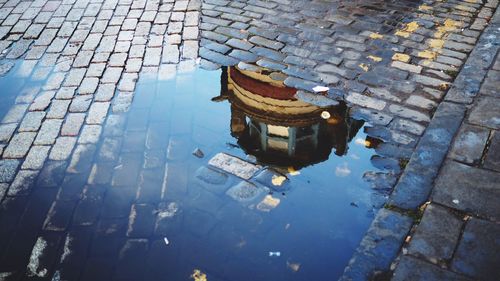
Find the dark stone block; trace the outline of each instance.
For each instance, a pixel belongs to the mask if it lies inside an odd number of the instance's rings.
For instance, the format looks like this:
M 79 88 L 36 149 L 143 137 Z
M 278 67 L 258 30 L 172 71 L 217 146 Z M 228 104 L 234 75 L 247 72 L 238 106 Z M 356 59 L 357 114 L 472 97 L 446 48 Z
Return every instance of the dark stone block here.
M 385 209 L 381 209 L 377 214 L 365 237 L 364 237 L 345 270 L 343 276 L 338 280 L 366 280 L 371 279 L 376 271 L 388 271 L 392 262 L 396 257 L 413 223 L 412 219 L 396 212 Z
M 455 255 L 452 262 L 452 269 L 456 271 L 481 280 L 492 281 L 497 280 L 500 275 L 500 269 L 497 262 L 500 261 L 500 238 L 500 225 L 496 223 L 473 218 L 466 224 L 465 229 Z M 491 198 L 498 198 L 500 197 L 489 197 Z
M 116 280 L 141 280 L 145 269 L 145 263 L 147 255 L 148 247 L 148 240 L 144 239 L 131 239 L 127 240 L 124 246 L 121 250 L 119 256 L 114 278 Z
M 127 233 L 127 237 L 140 238 L 147 238 L 152 234 L 156 219 L 156 211 L 154 205 L 144 204 L 134 204 L 132 206 L 129 218 L 129 223 Z
M 460 281 L 470 281 L 472 280 L 465 277 L 450 271 L 442 269 L 439 267 L 420 260 L 410 256 L 403 256 L 400 261 L 397 267 L 391 280 L 396 281 L 404 281 L 408 280 L 417 281 L 441 280 Z
M 500 198 L 500 174 L 495 172 L 472 167 L 452 161 L 448 161 L 441 170 L 440 174 L 436 181 L 432 195 L 432 200 L 440 204 L 456 209 L 494 219 L 500 221 L 500 204 L 491 198 Z
M 431 204 L 427 207 L 415 234 L 414 234 L 408 249 L 410 255 L 419 255 L 424 258 L 435 263 L 438 262 L 445 262 L 451 258 L 459 238 L 463 223 L 462 220 L 455 215 L 449 210 L 438 205 Z

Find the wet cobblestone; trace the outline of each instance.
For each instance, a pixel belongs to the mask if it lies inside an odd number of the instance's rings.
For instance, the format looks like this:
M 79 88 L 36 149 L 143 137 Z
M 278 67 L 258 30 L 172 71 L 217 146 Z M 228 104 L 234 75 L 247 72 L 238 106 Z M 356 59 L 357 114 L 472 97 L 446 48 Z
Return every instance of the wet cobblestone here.
M 25 272 L 34 277 L 45 277 L 56 272 L 62 280 L 76 280 L 75 270 L 87 254 L 90 233 L 77 231 L 61 235 L 73 222 L 80 227 L 106 227 L 99 217 L 120 219 L 130 238 L 115 246 L 117 261 L 91 255 L 82 272 L 81 280 L 133 279 L 141 274 L 147 259 L 147 251 L 157 243 L 144 239 L 154 231 L 165 232 L 165 221 L 147 215 L 157 208 L 155 198 L 164 192 L 163 186 L 147 191 L 140 187 L 165 180 L 182 195 L 186 184 L 178 164 L 162 167 L 153 156 L 143 164 L 137 155 L 152 155 L 159 151 L 172 162 L 183 158 L 182 139 L 156 134 L 168 124 L 151 125 L 163 117 L 162 113 L 150 114 L 152 120 L 142 120 L 131 109 L 132 102 L 149 107 L 153 101 L 146 96 L 135 96 L 139 77 L 167 78 L 196 64 L 212 69 L 248 61 L 268 70 L 280 71 L 272 78 L 305 91 L 298 98 L 313 101 L 312 88 L 319 85 L 330 87 L 330 92 L 340 93 L 352 108 L 350 113 L 375 125 L 367 130 L 368 135 L 386 141 L 376 149 L 387 160 L 382 163 L 400 163 L 410 159 L 410 169 L 393 168 L 393 174 L 378 175 L 385 184 L 374 174 L 365 175 L 375 186 L 389 192 L 394 184 L 405 187 L 405 193 L 392 193 L 391 202 L 400 207 L 417 207 L 427 199 L 432 182 L 421 181 L 412 175 L 431 169 L 428 175 L 437 173 L 448 148 L 443 142 L 451 143 L 453 133 L 439 131 L 430 123 L 432 119 L 443 115 L 442 99 L 450 87 L 445 99 L 454 103 L 473 103 L 440 176 L 432 195 L 434 201 L 447 207 L 498 220 L 497 208 L 486 199 L 498 195 L 493 182 L 499 169 L 498 144 L 498 74 L 500 70 L 497 53 L 477 58 L 457 76 L 469 56 L 487 49 L 472 50 L 475 45 L 492 38 L 479 39 L 481 32 L 489 25 L 497 27 L 499 23 L 491 21 L 499 1 L 352 1 L 229 1 L 223 0 L 157 1 L 151 0 L 129 1 L 45 1 L 0 0 L 0 77 L 10 77 L 14 72 L 44 83 L 30 90 L 25 88 L 0 122 L 0 199 L 2 210 L 26 210 L 20 224 L 34 220 L 33 229 L 45 228 L 42 236 L 19 231 L 19 240 L 0 256 L 0 273 L 19 269 L 11 265 L 27 256 L 31 262 Z M 393 279 L 404 278 L 406 269 L 418 266 L 425 268 L 422 278 L 464 278 L 412 257 L 403 257 Z M 452 183 L 459 172 L 465 175 L 464 182 L 476 179 L 486 191 L 480 196 Z M 225 177 L 208 168 L 198 174 L 199 180 L 216 185 L 225 185 Z M 60 260 L 47 244 L 75 248 L 67 258 Z M 410 156 L 413 149 L 422 155 L 437 142 L 440 153 L 424 157 Z M 207 220 L 193 235 L 203 236 L 213 227 L 209 214 Z M 460 266 L 460 261 L 453 261 L 453 269 L 474 278 L 479 270 L 467 271 Z M 425 194 L 413 202 L 407 199 L 408 189 L 423 184 L 415 194 Z M 249 179 L 257 169 L 238 171 L 237 176 Z M 448 123 L 445 119 L 438 127 L 459 128 L 460 121 Z M 33 201 L 25 196 L 40 198 L 42 206 L 30 207 Z M 105 195 L 97 186 L 107 184 L 114 185 Z M 415 251 L 426 259 L 433 258 L 429 251 Z M 494 63 L 484 80 L 478 75 Z M 466 222 L 467 233 L 476 231 L 471 222 Z M 214 166 L 231 173 L 231 165 Z M 466 108 L 461 108 L 448 117 L 460 116 Z M 39 196 L 46 187 L 53 188 L 45 196 Z M 314 102 L 336 102 L 326 97 Z M 461 254 L 468 241 L 462 241 L 459 250 Z M 108 234 L 116 229 L 110 226 L 102 232 Z M 406 228 L 396 234 L 402 238 Z M 113 277 L 116 263 L 119 273 Z M 187 130 L 179 123 L 177 130 Z M 121 148 L 127 153 L 118 157 Z M 427 210 L 424 219 L 433 214 Z M 1 263 L 12 256 L 12 262 Z

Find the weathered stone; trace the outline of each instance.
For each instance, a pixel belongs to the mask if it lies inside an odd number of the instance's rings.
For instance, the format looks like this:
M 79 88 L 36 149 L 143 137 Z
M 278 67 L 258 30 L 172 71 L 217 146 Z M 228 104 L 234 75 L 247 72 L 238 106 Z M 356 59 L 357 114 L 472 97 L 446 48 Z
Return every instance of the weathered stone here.
M 1 161 L 0 159 L 0 183 L 9 183 L 13 181 L 16 174 L 16 171 L 20 164 L 19 160 L 2 159 Z
M 487 127 L 498 130 L 500 129 L 500 119 L 498 115 L 498 106 L 500 99 L 491 97 L 485 97 L 481 98 L 476 102 L 469 115 L 469 119 L 468 119 L 470 123 L 478 125 Z
M 8 192 L 8 196 L 23 196 L 28 195 L 31 190 L 34 186 L 36 177 L 37 177 L 39 171 L 22 170 L 17 173 L 16 177 L 12 183 L 10 187 Z
M 44 163 L 48 155 L 50 148 L 49 146 L 32 146 L 22 165 L 22 169 L 27 169 L 38 170 L 42 169 Z
M 46 114 L 45 112 L 28 112 L 23 119 L 23 120 L 19 128 L 19 132 L 29 132 L 27 131 L 36 132 L 40 128 L 42 121 Z
M 363 95 L 358 93 L 352 92 L 350 93 L 349 93 L 346 99 L 349 103 L 351 103 L 364 107 L 372 108 L 378 110 L 382 110 L 386 107 L 386 102 L 366 96 Z
M 500 131 L 495 131 L 486 155 L 484 163 L 484 167 L 487 168 L 498 171 L 500 172 Z
M 154 206 L 147 204 L 134 204 L 131 209 L 127 233 L 127 236 L 137 238 L 141 237 L 146 238 L 150 236 L 153 232 L 154 227 L 156 219 L 155 210 Z
M 439 176 L 436 181 L 432 196 L 434 202 L 456 209 L 480 215 L 484 217 L 493 218 L 497 220 L 500 219 L 500 205 L 490 198 L 498 198 L 500 195 L 500 188 L 498 184 L 500 180 L 500 174 L 490 171 L 472 167 L 452 161 L 447 161 L 442 169 Z
M 453 145 L 450 152 L 449 157 L 464 163 L 473 164 L 479 163 L 483 154 L 489 135 L 489 130 L 480 127 L 467 124 L 463 124 L 462 127 L 456 137 Z
M 76 137 L 59 137 L 54 145 L 49 156 L 50 161 L 51 160 L 64 160 L 68 159 L 72 151 L 74 146 L 76 143 Z
M 377 214 L 366 235 L 361 242 L 346 268 L 343 275 L 339 280 L 366 280 L 372 277 L 376 271 L 389 271 L 390 265 L 397 255 L 402 244 L 412 225 L 412 219 L 396 212 L 385 209 L 381 209 Z
M 83 128 L 79 138 L 78 141 L 79 144 L 97 143 L 101 134 L 102 128 L 100 125 L 84 125 Z
M 500 226 L 496 223 L 474 218 L 468 221 L 452 262 L 452 269 L 463 274 L 482 280 L 496 280 L 500 274 L 500 270 L 497 265 L 497 262 L 500 258 L 500 253 L 498 250 L 500 246 L 500 242 L 498 238 L 500 234 Z
M 443 269 L 436 265 L 433 265 L 410 256 L 403 256 L 400 261 L 393 275 L 391 280 L 397 281 L 412 280 L 418 281 L 435 280 L 446 280 L 467 281 L 471 281 L 471 279 L 465 277 L 450 271 Z
M 41 128 L 34 142 L 35 145 L 50 145 L 54 143 L 57 136 L 58 136 L 63 120 L 61 119 L 49 119 L 51 120 L 47 120 L 43 123 Z
M 451 259 L 456 245 L 458 242 L 463 223 L 460 217 L 459 218 L 449 210 L 438 205 L 432 204 L 427 206 L 421 222 L 420 222 L 408 248 L 408 253 L 412 255 L 419 256 L 434 263 L 447 261 Z
M 36 132 L 22 132 L 13 136 L 12 140 L 9 143 L 3 154 L 3 158 L 24 158 L 31 146 L 36 135 Z

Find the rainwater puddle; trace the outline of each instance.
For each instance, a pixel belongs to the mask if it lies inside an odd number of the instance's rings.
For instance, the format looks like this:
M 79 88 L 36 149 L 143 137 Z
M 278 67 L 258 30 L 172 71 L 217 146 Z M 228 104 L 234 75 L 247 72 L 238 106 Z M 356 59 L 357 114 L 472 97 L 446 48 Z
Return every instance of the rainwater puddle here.
M 349 117 L 349 109 L 343 104 L 320 107 L 292 98 L 296 91 L 271 78 L 269 73 L 255 73 L 234 68 L 215 71 L 196 70 L 189 73 L 179 73 L 168 80 L 142 79 L 138 82 L 130 107 L 116 95 L 96 146 L 84 145 L 84 150 L 77 149 L 81 162 L 47 161 L 51 171 L 66 170 L 59 178 L 57 198 L 59 202 L 73 193 L 84 193 L 74 204 L 60 203 L 49 211 L 49 217 L 73 211 L 69 225 L 58 228 L 47 219 L 42 233 L 56 232 L 66 244 L 56 244 L 65 256 L 79 256 L 78 264 L 68 270 L 63 261 L 51 270 L 62 277 L 83 274 L 81 280 L 109 280 L 109 276 L 134 280 L 221 280 L 229 281 L 263 280 L 335 280 L 340 276 L 371 222 L 374 214 L 374 205 L 380 205 L 380 196 L 362 179 L 364 172 L 377 170 L 370 162 L 377 141 L 368 137 L 363 131 L 365 124 Z M 31 95 L 25 89 L 41 87 L 36 81 L 29 82 L 8 76 L 0 79 L 2 90 L 0 113 L 1 118 L 18 98 Z M 72 246 L 78 240 L 89 249 L 83 259 Z M 36 201 L 40 193 L 35 185 L 30 200 Z M 39 179 L 37 183 L 51 184 L 58 179 Z M 43 195 L 44 205 L 50 195 Z
M 171 80 L 159 82 L 140 81 L 130 110 L 122 146 L 143 153 L 142 143 L 146 142 L 146 167 L 148 161 L 159 163 L 158 174 L 165 175 L 154 188 L 139 184 L 138 197 L 155 195 L 152 201 L 163 200 L 163 210 L 159 210 L 154 234 L 160 239 L 166 236 L 170 244 L 159 243 L 157 268 L 147 269 L 156 278 L 168 276 L 172 280 L 186 280 L 196 269 L 208 275 L 208 280 L 308 280 L 335 279 L 340 276 L 373 218 L 372 191 L 362 179 L 363 172 L 374 169 L 369 160 L 374 151 L 364 147 L 371 144 L 363 132 L 363 122 L 348 118 L 348 109 L 343 105 L 321 108 L 296 100 L 289 100 L 296 90 L 284 87 L 265 75 L 251 73 L 232 68 L 228 70 L 207 72 L 201 69 L 189 74 L 179 74 Z

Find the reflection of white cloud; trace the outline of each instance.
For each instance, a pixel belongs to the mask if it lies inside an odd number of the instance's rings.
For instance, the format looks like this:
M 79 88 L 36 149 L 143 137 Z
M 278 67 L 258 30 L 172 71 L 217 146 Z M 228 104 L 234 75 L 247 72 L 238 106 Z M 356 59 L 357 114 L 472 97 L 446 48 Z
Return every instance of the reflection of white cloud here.
M 358 155 L 354 154 L 353 155 L 352 153 L 351 158 L 355 160 L 359 160 L 360 158 Z
M 348 167 L 346 162 L 344 164 L 337 166 L 335 172 L 336 176 L 341 177 L 346 177 L 350 175 L 351 171 Z
M 365 146 L 366 143 L 364 139 L 360 138 L 356 138 L 355 143 L 359 145 Z

